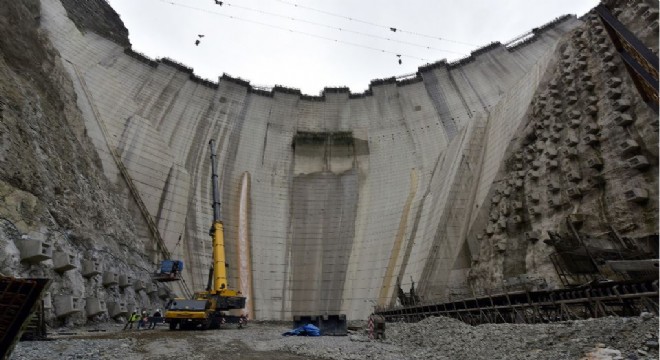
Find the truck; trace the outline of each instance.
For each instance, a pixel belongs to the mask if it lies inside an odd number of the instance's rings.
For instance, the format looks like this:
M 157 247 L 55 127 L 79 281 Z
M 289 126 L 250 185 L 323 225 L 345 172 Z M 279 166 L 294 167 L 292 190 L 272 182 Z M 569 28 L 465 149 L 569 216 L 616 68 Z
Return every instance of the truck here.
M 169 303 L 164 314 L 165 322 L 169 324 L 170 330 L 181 329 L 192 329 L 200 327 L 203 329 L 216 328 L 229 319 L 233 320 L 234 316 L 229 316 L 226 311 L 245 308 L 246 299 L 239 290 L 233 289 L 228 286 L 224 242 L 224 227 L 221 214 L 221 206 L 219 193 L 215 143 L 212 138 L 209 142 L 211 157 L 213 201 L 213 222 L 209 234 L 212 239 L 212 260 L 206 290 L 195 292 L 191 299 L 179 298 L 172 299 Z

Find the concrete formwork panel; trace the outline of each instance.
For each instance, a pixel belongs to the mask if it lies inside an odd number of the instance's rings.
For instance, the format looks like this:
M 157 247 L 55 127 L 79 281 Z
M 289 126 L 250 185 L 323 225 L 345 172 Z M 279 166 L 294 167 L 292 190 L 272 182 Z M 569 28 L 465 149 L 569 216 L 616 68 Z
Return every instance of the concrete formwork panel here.
M 125 316 L 129 314 L 127 306 L 125 302 L 121 301 L 110 301 L 108 302 L 107 303 L 107 310 L 110 317 L 115 318 L 121 316 Z
M 21 262 L 34 263 L 38 263 L 52 258 L 52 248 L 50 244 L 42 240 L 34 240 L 20 239 L 16 244 L 20 251 L 21 257 Z
M 63 317 L 75 313 L 82 311 L 82 303 L 80 298 L 72 295 L 59 295 L 54 297 L 53 303 L 55 311 L 55 315 L 58 317 Z
M 53 267 L 55 271 L 62 272 L 68 271 L 76 268 L 75 261 L 75 256 L 65 252 L 61 251 L 57 251 L 53 253 Z
M 101 264 L 99 261 L 95 260 L 83 260 L 81 265 L 82 268 L 81 273 L 83 277 L 89 278 L 102 273 L 103 269 Z
M 119 281 L 119 276 L 117 273 L 110 271 L 104 271 L 103 274 L 102 281 L 102 285 L 106 287 L 117 285 Z
M 107 312 L 107 306 L 105 301 L 100 299 L 96 297 L 89 297 L 85 299 L 85 306 L 86 316 L 89 317 L 97 315 L 102 313 Z

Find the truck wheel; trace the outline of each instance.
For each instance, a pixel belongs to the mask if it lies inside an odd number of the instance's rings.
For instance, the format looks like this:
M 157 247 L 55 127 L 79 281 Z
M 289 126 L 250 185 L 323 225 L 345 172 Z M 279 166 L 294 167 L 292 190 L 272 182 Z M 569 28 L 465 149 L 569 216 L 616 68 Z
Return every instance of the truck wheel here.
M 171 321 L 169 324 L 169 329 L 171 330 L 175 330 L 177 326 L 177 322 L 175 321 Z

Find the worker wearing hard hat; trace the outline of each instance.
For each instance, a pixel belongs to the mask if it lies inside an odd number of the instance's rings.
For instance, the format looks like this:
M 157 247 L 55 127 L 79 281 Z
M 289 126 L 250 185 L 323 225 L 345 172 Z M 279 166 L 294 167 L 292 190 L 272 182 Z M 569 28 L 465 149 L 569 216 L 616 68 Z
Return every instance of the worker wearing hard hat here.
M 150 319 L 150 325 L 148 329 L 155 329 L 157 323 L 162 322 L 162 315 L 159 308 L 154 313 Z

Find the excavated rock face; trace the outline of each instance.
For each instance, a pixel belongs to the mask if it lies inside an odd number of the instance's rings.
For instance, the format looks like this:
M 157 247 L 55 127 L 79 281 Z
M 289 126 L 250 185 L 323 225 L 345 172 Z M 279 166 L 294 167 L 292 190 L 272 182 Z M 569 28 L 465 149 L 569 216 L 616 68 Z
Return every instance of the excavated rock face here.
M 369 92 L 356 97 L 343 91 L 312 101 L 298 92 L 275 88 L 269 95 L 252 89 L 247 82 L 223 77 L 218 84 L 202 81 L 188 68 L 170 60 L 154 61 L 129 50 L 125 27 L 105 1 L 43 0 L 42 24 L 53 46 L 39 30 L 39 1 L 11 2 L 0 9 L 0 208 L 0 271 L 17 276 L 46 276 L 54 279 L 51 295 L 99 299 L 138 308 L 161 307 L 154 291 L 105 284 L 100 275 L 84 278 L 81 271 L 56 272 L 51 261 L 31 264 L 21 260 L 21 241 L 32 238 L 50 242 L 56 251 L 76 254 L 78 260 L 96 258 L 105 269 L 148 282 L 151 265 L 141 254 L 157 249 L 139 218 L 154 219 L 170 252 L 180 254 L 187 265 L 185 275 L 197 291 L 205 283 L 210 247 L 207 231 L 210 167 L 204 148 L 209 136 L 218 139 L 228 260 L 236 258 L 239 230 L 237 184 L 247 171 L 250 175 L 249 227 L 255 309 L 261 318 L 286 319 L 300 310 L 314 312 L 321 304 L 359 316 L 369 311 L 374 298 L 382 305 L 393 303 L 395 279 L 416 281 L 422 300 L 431 301 L 501 289 L 507 285 L 562 286 L 553 258 L 567 267 L 578 246 L 596 248 L 599 263 L 614 253 L 627 257 L 657 257 L 658 187 L 658 117 L 641 101 L 614 48 L 592 13 L 581 20 L 565 18 L 537 30 L 533 39 L 516 47 L 488 46 L 456 64 L 437 63 L 422 68 L 414 82 L 375 81 Z M 648 32 L 658 22 L 633 0 L 616 11 L 618 17 L 657 53 L 657 37 Z M 298 143 L 292 137 L 303 129 L 319 135 L 333 122 L 352 132 L 350 144 Z M 83 322 L 85 314 L 56 316 L 63 306 L 53 306 L 52 322 Z M 512 72 L 493 71 L 492 63 L 508 64 Z M 113 41 L 84 34 L 87 29 Z
M 53 252 L 64 252 L 74 256 L 76 265 L 87 259 L 95 259 L 126 274 L 132 274 L 134 267 L 141 268 L 149 266 L 142 258 L 142 242 L 134 236 L 135 226 L 114 188 L 103 175 L 98 156 L 87 135 L 80 112 L 76 105 L 76 96 L 70 80 L 62 67 L 58 53 L 39 29 L 39 0 L 4 2 L 0 9 L 0 84 L 0 266 L 0 274 L 21 277 L 48 277 L 54 280 L 50 290 L 53 299 L 61 295 L 72 295 L 84 303 L 84 298 L 96 296 L 111 300 L 119 295 L 118 288 L 96 289 L 94 279 L 85 280 L 78 274 L 55 272 L 51 260 L 35 264 L 22 262 L 18 248 L 23 241 L 37 240 L 49 243 Z M 127 301 L 146 307 L 150 303 L 126 291 Z M 82 306 L 81 311 L 68 318 L 68 322 L 83 323 L 87 320 Z M 49 312 L 47 316 L 51 317 L 56 325 L 54 314 Z
M 76 25 L 79 30 L 83 32 L 89 30 L 107 38 L 123 46 L 127 47 L 131 45 L 128 36 L 128 31 L 125 27 L 119 16 L 105 0 L 93 0 L 82 2 L 78 0 L 63 0 L 62 4 L 66 10 L 69 17 Z
M 577 28 L 561 42 L 555 55 L 556 64 L 548 69 L 544 82 L 538 88 L 518 136 L 510 145 L 489 199 L 490 204 L 481 210 L 480 216 L 485 226 L 474 226 L 472 235 L 480 241 L 479 254 L 473 262 L 469 276 L 471 287 L 477 291 L 500 291 L 504 288 L 563 286 L 577 284 L 598 277 L 621 279 L 627 275 L 613 272 L 606 261 L 630 259 L 658 259 L 658 116 L 642 99 L 597 14 L 593 11 L 584 16 L 585 24 Z M 642 1 L 612 2 L 611 10 L 654 54 L 658 52 L 657 23 L 657 3 L 654 15 L 643 16 L 654 9 Z M 568 275 L 560 279 L 558 271 Z

